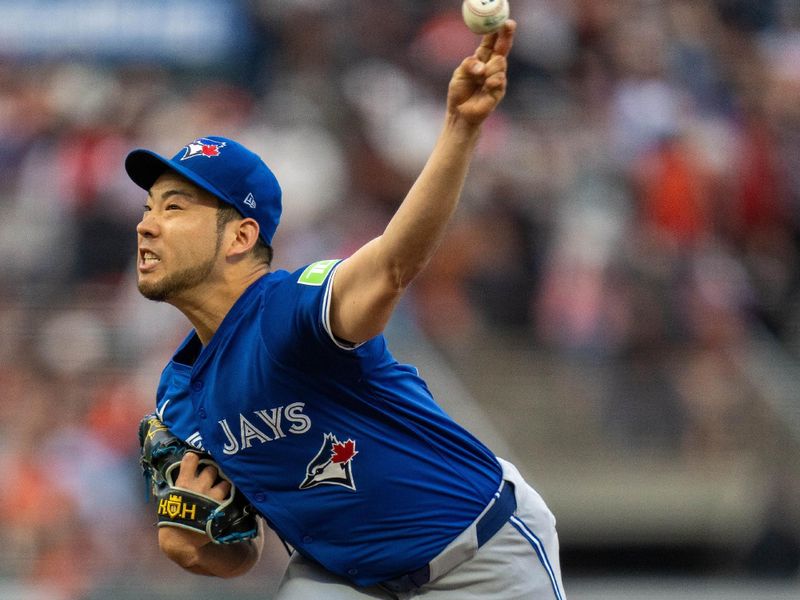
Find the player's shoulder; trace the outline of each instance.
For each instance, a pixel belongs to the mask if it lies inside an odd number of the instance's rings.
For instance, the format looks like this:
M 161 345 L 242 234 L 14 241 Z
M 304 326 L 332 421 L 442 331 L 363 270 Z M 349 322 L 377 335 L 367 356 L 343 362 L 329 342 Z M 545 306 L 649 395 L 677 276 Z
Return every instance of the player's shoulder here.
M 305 264 L 292 270 L 284 269 L 278 269 L 271 271 L 261 280 L 261 284 L 266 288 L 275 286 L 292 285 L 296 285 L 316 287 L 323 286 L 342 259 L 336 258 L 329 258 Z
M 324 285 L 333 271 L 342 259 L 323 259 L 308 264 L 296 270 L 292 275 L 292 279 L 299 285 L 315 287 L 319 287 Z
M 323 335 L 330 295 L 330 283 L 337 264 L 341 261 L 335 258 L 311 262 L 292 271 L 275 271 L 268 276 L 262 296 L 258 318 L 263 339 L 268 340 L 268 346 L 275 356 L 281 355 L 280 361 L 286 360 L 280 349 L 284 347 L 304 345 L 303 350 L 307 359 L 314 340 L 320 339 Z
M 330 274 L 341 261 L 342 259 L 335 258 L 333 259 L 322 259 L 311 262 L 298 267 L 283 267 L 271 271 L 260 281 L 267 286 L 288 283 L 310 286 L 319 285 L 323 285 Z
M 336 266 L 340 263 L 340 259 L 327 259 L 316 261 L 302 266 L 292 271 L 282 270 L 274 271 L 264 278 L 261 296 L 270 306 L 274 312 L 276 303 L 285 304 L 284 308 L 288 311 L 290 306 L 298 305 L 315 304 L 328 294 L 329 283 Z

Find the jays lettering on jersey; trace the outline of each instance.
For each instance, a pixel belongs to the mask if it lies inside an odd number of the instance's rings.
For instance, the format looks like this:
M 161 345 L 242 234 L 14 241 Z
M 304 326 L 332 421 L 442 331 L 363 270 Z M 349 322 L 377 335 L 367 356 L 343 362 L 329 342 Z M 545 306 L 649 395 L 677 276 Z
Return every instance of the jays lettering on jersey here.
M 280 535 L 303 554 L 361 586 L 383 581 L 424 566 L 480 514 L 500 484 L 501 468 L 491 452 L 438 408 L 415 368 L 398 363 L 389 352 L 382 335 L 352 349 L 334 339 L 327 323 L 330 294 L 337 261 L 322 261 L 293 273 L 278 271 L 259 279 L 239 298 L 207 346 L 203 348 L 194 332 L 187 337 L 163 372 L 157 395 L 157 409 L 165 424 L 180 437 L 210 452 L 237 486 L 252 501 Z

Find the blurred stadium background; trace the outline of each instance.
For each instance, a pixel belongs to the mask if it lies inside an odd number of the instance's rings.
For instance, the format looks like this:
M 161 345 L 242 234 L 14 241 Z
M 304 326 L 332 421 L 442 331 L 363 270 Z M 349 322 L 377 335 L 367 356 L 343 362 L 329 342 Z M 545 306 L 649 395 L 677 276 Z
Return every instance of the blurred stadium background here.
M 519 465 L 548 501 L 559 519 L 566 589 L 572 599 L 800 598 L 800 4 L 796 0 L 511 0 L 520 25 L 507 100 L 488 122 L 460 210 L 437 257 L 412 289 L 391 327 L 390 342 L 399 358 L 416 362 L 454 416 Z M 285 186 L 285 217 L 275 241 L 276 268 L 295 267 L 316 259 L 343 256 L 379 232 L 418 172 L 439 128 L 448 74 L 478 40 L 460 23 L 459 0 L 248 0 L 0 0 L 0 451 L 0 599 L 21 600 L 269 599 L 275 574 L 264 565 L 240 580 L 220 582 L 185 575 L 160 557 L 137 463 L 136 423 L 152 406 L 159 371 L 188 327 L 176 310 L 141 300 L 134 287 L 134 230 L 144 199 L 122 172 L 125 153 L 139 144 L 170 154 L 197 135 L 218 134 L 238 138 L 260 152 Z

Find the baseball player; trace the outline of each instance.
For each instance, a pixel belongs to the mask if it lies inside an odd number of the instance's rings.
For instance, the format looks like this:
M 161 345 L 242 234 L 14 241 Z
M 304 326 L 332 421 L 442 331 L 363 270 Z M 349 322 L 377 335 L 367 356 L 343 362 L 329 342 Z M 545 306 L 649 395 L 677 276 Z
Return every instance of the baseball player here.
M 183 454 L 178 471 L 160 481 L 168 490 L 159 503 L 159 546 L 167 556 L 191 572 L 228 578 L 248 571 L 260 558 L 265 522 L 294 552 L 276 597 L 282 600 L 384 598 L 563 600 L 554 516 L 511 464 L 499 458 L 439 409 L 416 369 L 395 361 L 381 334 L 404 290 L 429 260 L 456 205 L 482 124 L 505 94 L 507 61 L 517 24 L 510 20 L 500 31 L 483 37 L 480 47 L 457 67 L 449 84 L 445 124 L 428 162 L 383 233 L 344 260 L 321 260 L 292 272 L 270 270 L 271 243 L 281 212 L 280 184 L 260 158 L 233 140 L 212 136 L 189 143 L 170 160 L 142 148 L 127 155 L 126 170 L 134 182 L 147 191 L 145 212 L 138 226 L 138 288 L 145 297 L 175 305 L 194 326 L 165 368 L 157 391 L 156 412 L 142 438 L 168 431 L 198 450 Z M 202 527 L 226 513 L 219 507 L 234 491 L 251 504 L 261 524 L 256 530 L 219 537 Z M 194 501 L 200 498 L 215 502 L 198 527 Z

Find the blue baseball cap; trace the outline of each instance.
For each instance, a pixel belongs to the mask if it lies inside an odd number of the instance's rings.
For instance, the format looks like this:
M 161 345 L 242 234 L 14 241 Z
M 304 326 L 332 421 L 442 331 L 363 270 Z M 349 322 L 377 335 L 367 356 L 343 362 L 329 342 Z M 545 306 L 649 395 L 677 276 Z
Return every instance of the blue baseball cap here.
M 282 207 L 281 200 L 282 192 L 276 177 L 259 156 L 233 140 L 217 136 L 199 138 L 185 146 L 169 160 L 147 149 L 135 149 L 126 156 L 125 168 L 130 178 L 140 187 L 148 191 L 159 177 L 168 170 L 176 172 L 194 184 L 210 193 L 222 201 L 235 207 L 245 217 L 253 218 L 259 224 L 261 237 L 269 245 L 279 223 Z

